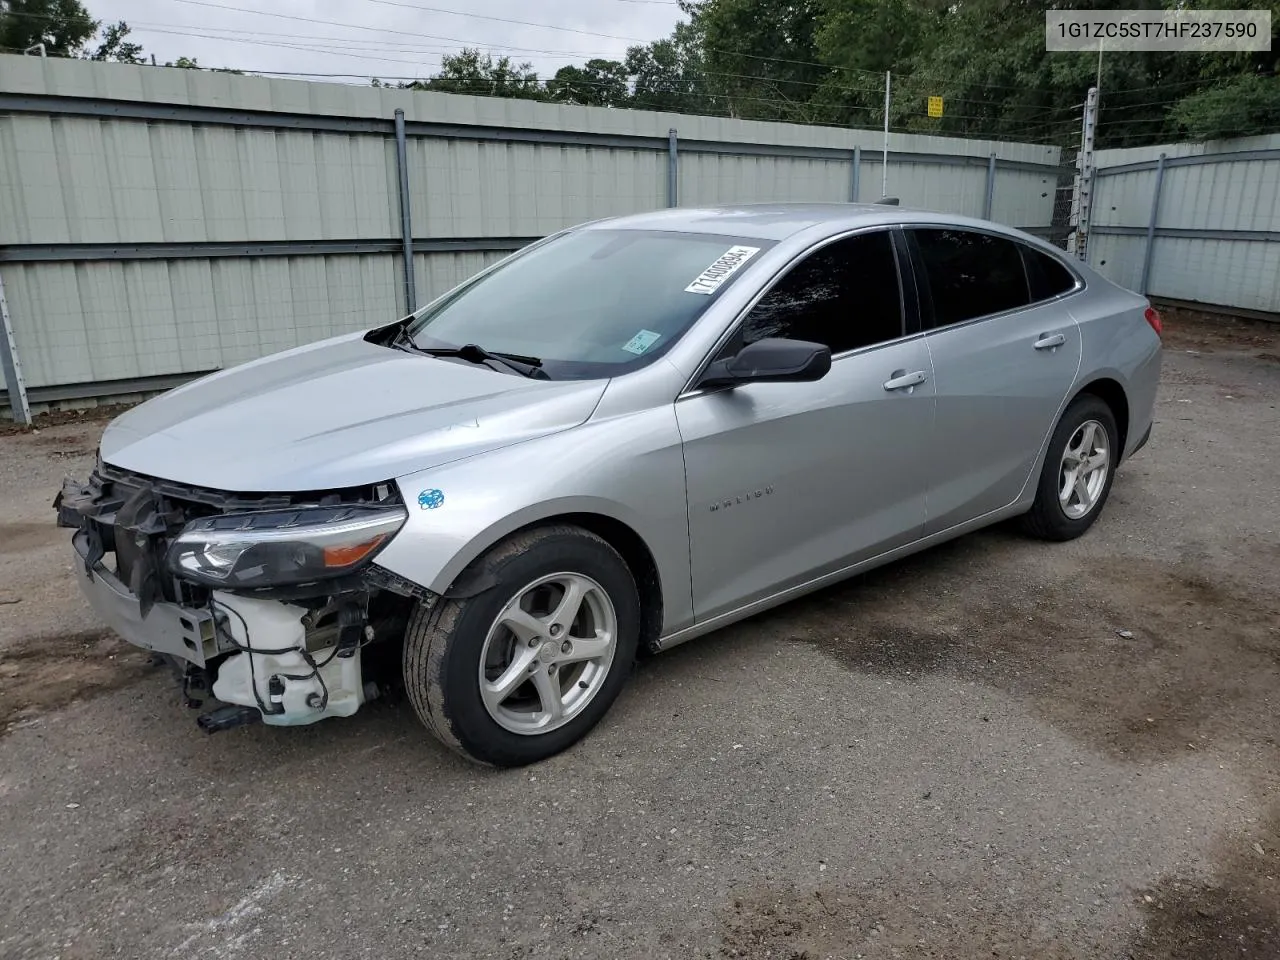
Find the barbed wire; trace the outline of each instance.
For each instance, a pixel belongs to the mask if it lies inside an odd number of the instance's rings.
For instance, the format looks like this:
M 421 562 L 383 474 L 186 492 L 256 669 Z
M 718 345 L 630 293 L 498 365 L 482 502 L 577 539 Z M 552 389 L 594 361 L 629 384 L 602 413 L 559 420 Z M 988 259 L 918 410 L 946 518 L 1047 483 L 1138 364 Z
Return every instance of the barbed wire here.
M 187 4 L 241 13 L 392 35 L 453 43 L 466 47 L 579 59 L 593 52 L 614 56 L 614 51 L 571 51 L 506 44 L 495 46 L 486 42 L 436 34 L 413 32 L 390 28 L 213 3 L 208 0 L 170 0 Z M 718 47 L 705 47 L 710 52 L 726 54 L 760 62 L 808 66 L 864 77 L 876 85 L 883 84 L 884 72 L 817 61 L 752 54 Z M 289 36 L 258 31 L 179 24 L 168 24 L 143 21 L 135 24 L 142 30 L 182 35 L 183 30 L 202 31 L 215 30 L 265 36 Z M 1012 90 L 1028 93 L 1057 94 L 1059 89 L 975 81 L 960 81 L 965 88 Z M 570 31 L 647 46 L 651 40 L 590 31 Z M 48 20 L 58 19 L 55 15 L 19 13 L 6 14 Z M 901 82 L 918 75 L 909 71 L 895 71 L 892 76 Z M 509 21 L 526 25 L 560 28 L 531 21 Z M 237 42 L 238 38 L 206 37 Z M 365 0 L 369 2 L 392 3 L 392 0 Z M 350 38 L 336 37 L 332 39 L 348 42 Z M 504 18 L 482 17 L 486 19 L 508 20 Z M 192 32 L 193 36 L 202 36 L 201 32 Z M 800 80 L 787 82 L 812 83 Z M 310 38 L 298 37 L 302 42 Z
M 632 107 L 731 117 L 748 114 L 742 118 L 841 126 L 858 117 L 869 127 L 885 115 L 879 97 L 884 85 L 884 73 L 814 61 L 708 49 L 766 63 L 814 66 L 830 72 L 823 80 L 795 79 L 694 68 L 696 72 L 660 81 L 654 90 L 639 89 L 633 78 L 594 79 L 580 74 L 568 79 L 564 89 L 616 90 L 623 81 Z M 427 75 L 389 76 L 379 73 L 262 70 L 249 67 L 211 67 L 207 68 L 271 76 L 431 85 L 481 93 L 506 93 L 525 84 L 560 102 L 567 98 L 554 96 L 556 77 L 512 75 L 511 79 L 483 77 L 441 77 L 445 58 L 460 52 L 444 44 L 483 46 L 463 39 L 232 6 L 200 0 L 172 0 L 181 3 L 396 36 L 396 47 L 372 40 L 354 43 L 347 37 L 314 36 L 188 24 L 148 23 L 144 31 L 381 63 L 423 68 Z M 1065 88 L 1046 88 L 943 78 L 906 71 L 893 72 L 891 131 L 903 133 L 1021 140 L 1067 146 L 1078 133 L 1081 104 L 1012 103 L 994 91 L 988 100 L 973 96 L 976 91 L 1016 90 L 1032 99 L 1042 94 L 1059 98 Z M 1125 128 L 1128 140 L 1146 138 L 1142 128 L 1176 127 L 1167 114 L 1180 97 L 1126 103 L 1133 95 L 1205 85 L 1205 81 L 1191 80 L 1124 88 L 1103 88 L 1099 136 Z M 953 108 L 939 123 L 902 107 L 905 103 L 938 94 Z M 588 52 L 505 45 L 486 49 L 487 54 L 534 53 L 581 63 Z M 392 0 L 365 1 L 425 11 L 471 15 Z M 555 25 L 476 14 L 477 19 L 559 29 Z M 641 39 L 564 27 L 575 33 L 644 43 Z M 1280 129 L 1280 121 L 1248 128 L 1264 134 Z M 12 12 L 5 15 L 54 20 L 54 15 Z M 788 97 L 784 91 L 799 88 L 813 92 L 806 97 Z M 700 98 L 696 103 L 680 104 L 671 100 L 680 97 Z M 1132 117 L 1139 110 L 1158 112 L 1160 116 Z M 1107 117 L 1108 110 L 1123 112 L 1123 117 Z M 662 2 L 658 0 L 619 0 L 623 2 Z M 414 44 L 413 37 L 432 42 Z

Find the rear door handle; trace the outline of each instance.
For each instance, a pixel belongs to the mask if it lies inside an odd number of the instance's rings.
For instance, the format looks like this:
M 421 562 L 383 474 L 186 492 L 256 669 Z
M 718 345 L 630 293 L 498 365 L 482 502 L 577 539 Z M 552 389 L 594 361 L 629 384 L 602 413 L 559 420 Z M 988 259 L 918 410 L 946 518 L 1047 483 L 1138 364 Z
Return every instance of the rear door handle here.
M 909 390 L 927 381 L 927 377 L 924 371 L 907 372 L 900 370 L 894 372 L 891 378 L 883 383 L 884 391 Z
M 1054 334 L 1043 334 L 1035 341 L 1033 345 L 1035 349 L 1040 350 L 1052 349 L 1061 346 L 1065 343 L 1065 335 L 1059 333 Z

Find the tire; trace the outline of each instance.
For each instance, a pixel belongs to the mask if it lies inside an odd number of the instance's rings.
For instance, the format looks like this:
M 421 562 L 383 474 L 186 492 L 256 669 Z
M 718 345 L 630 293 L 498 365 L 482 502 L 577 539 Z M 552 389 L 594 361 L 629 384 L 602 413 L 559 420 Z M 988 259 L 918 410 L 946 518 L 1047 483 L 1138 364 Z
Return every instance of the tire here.
M 1083 393 L 1070 404 L 1060 420 L 1050 440 L 1032 508 L 1021 520 L 1024 531 L 1037 538 L 1053 541 L 1066 541 L 1079 537 L 1089 529 L 1101 513 L 1108 498 L 1120 455 L 1118 428 L 1112 410 L 1100 397 Z M 1094 438 L 1100 430 L 1105 436 L 1105 471 L 1100 465 L 1085 471 L 1084 488 L 1093 495 L 1086 497 L 1074 483 L 1065 502 L 1061 495 L 1067 473 L 1076 461 L 1089 424 L 1094 424 Z M 1097 463 L 1096 455 L 1088 458 L 1084 463 Z
M 554 525 L 519 533 L 487 552 L 470 566 L 463 579 L 484 586 L 475 596 L 440 600 L 430 608 L 420 604 L 410 618 L 404 642 L 403 669 L 406 692 L 421 721 L 449 748 L 477 762 L 499 767 L 521 766 L 545 759 L 571 746 L 589 732 L 612 705 L 631 671 L 638 643 L 640 611 L 636 582 L 622 557 L 602 538 L 574 526 Z M 562 625 L 555 615 L 572 588 L 582 596 L 577 617 Z M 559 688 L 560 716 L 546 706 Z M 509 693 L 494 692 L 515 682 Z M 611 644 L 600 636 L 612 635 Z

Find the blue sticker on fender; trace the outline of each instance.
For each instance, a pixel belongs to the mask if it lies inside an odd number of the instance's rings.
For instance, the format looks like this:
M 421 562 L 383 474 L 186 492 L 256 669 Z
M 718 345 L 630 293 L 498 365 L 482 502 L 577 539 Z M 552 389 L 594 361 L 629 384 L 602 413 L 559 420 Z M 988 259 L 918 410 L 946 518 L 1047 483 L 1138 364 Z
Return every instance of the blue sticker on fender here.
M 435 509 L 443 505 L 445 497 L 442 491 L 438 489 L 427 489 L 420 492 L 418 496 L 418 503 L 421 509 L 428 510 Z

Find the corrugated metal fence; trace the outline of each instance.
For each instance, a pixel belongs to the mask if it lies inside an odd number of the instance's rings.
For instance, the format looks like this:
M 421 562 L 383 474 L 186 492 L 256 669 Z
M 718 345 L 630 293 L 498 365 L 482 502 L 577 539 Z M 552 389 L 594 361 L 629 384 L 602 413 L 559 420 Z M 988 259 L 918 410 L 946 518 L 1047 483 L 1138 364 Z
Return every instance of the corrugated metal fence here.
M 1088 259 L 1103 274 L 1129 288 L 1167 300 L 1277 314 L 1280 309 L 1280 135 L 1236 140 L 1099 151 Z
M 530 240 L 577 222 L 667 206 L 779 200 L 879 200 L 883 173 L 880 132 L 581 107 L 259 78 L 150 67 L 0 55 L 0 278 L 7 293 L 9 338 L 0 339 L 16 351 L 32 404 L 155 391 L 192 376 L 326 336 L 390 321 L 408 312 L 411 291 L 421 305 Z M 909 205 L 983 216 L 1042 233 L 1053 227 L 1055 190 L 1061 173 L 1057 147 L 893 134 L 889 143 L 887 191 Z M 406 246 L 414 267 L 406 283 Z

